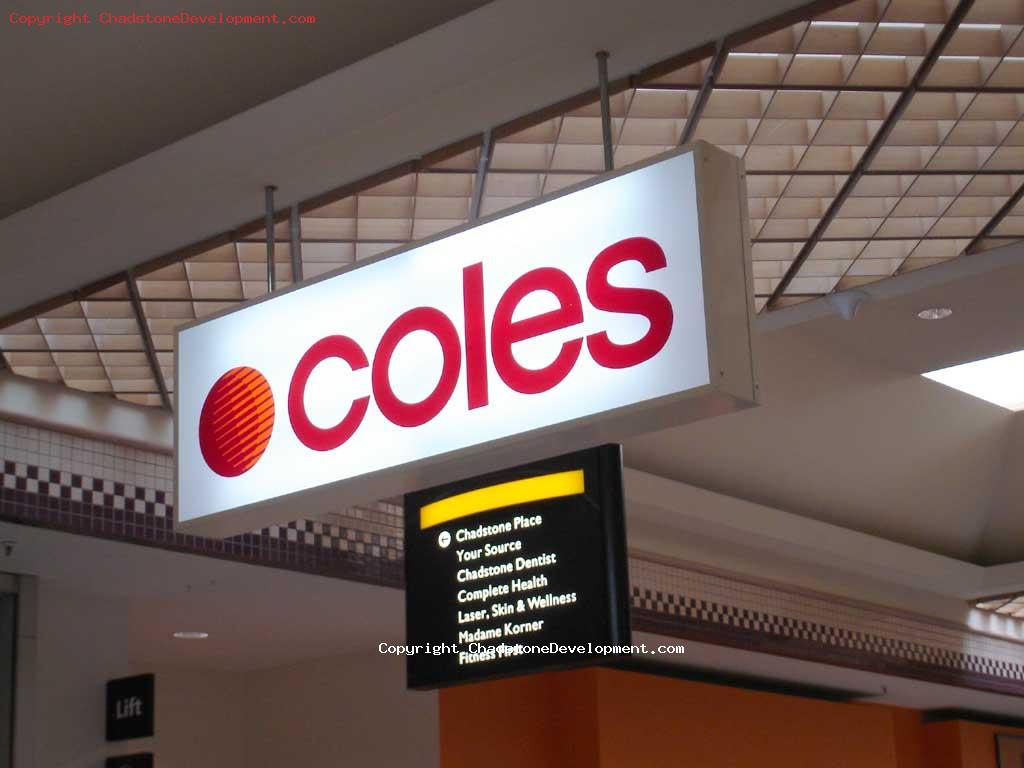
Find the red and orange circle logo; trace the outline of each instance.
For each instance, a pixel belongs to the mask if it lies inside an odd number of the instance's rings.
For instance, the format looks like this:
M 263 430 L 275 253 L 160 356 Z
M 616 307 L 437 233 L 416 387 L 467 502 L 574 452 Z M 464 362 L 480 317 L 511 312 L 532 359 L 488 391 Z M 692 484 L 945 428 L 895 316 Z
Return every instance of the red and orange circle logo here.
M 270 386 L 265 377 L 253 367 L 241 366 L 229 370 L 218 379 L 209 392 L 202 408 L 199 425 L 199 441 L 202 454 L 210 469 L 224 477 L 236 477 L 248 471 L 260 458 L 266 450 L 274 426 L 275 406 Z

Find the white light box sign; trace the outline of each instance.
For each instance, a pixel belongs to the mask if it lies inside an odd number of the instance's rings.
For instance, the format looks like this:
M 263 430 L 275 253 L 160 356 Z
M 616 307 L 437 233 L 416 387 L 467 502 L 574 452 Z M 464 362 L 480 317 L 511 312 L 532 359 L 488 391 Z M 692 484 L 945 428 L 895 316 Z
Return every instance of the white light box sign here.
M 736 410 L 756 400 L 751 343 L 752 299 L 746 205 L 740 162 L 731 156 L 700 142 L 439 237 L 376 258 L 182 328 L 177 333 L 176 429 L 178 525 L 181 530 L 219 537 L 317 514 Z

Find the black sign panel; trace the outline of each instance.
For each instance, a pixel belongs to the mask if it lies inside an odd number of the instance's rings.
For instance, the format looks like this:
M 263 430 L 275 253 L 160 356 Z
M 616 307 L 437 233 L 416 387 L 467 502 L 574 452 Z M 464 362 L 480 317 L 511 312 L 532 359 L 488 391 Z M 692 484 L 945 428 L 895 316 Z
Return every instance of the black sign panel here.
M 154 760 L 152 753 L 139 753 L 135 754 L 107 758 L 105 762 L 105 768 L 153 768 Z
M 148 674 L 108 681 L 106 688 L 106 737 L 108 741 L 116 741 L 153 736 L 154 732 L 154 675 Z
M 405 552 L 407 643 L 412 650 L 407 661 L 408 686 L 412 688 L 431 688 L 495 677 L 590 664 L 604 655 L 595 648 L 630 644 L 623 495 L 620 446 L 608 445 L 405 495 Z

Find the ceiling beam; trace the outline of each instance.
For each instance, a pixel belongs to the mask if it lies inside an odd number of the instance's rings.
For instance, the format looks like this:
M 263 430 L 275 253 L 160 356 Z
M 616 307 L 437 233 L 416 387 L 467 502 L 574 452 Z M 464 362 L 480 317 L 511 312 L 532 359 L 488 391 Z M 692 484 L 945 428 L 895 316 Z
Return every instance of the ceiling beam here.
M 950 176 L 963 175 L 986 176 L 1010 176 L 1024 174 L 1024 169 L 923 169 L 919 170 L 903 169 L 866 169 L 862 175 L 867 176 Z M 748 176 L 832 176 L 845 175 L 850 171 L 844 170 L 771 170 L 749 169 L 744 172 Z
M 829 92 L 866 92 L 871 93 L 902 92 L 906 86 L 890 85 L 863 85 L 830 83 L 826 84 L 756 83 L 733 82 L 735 83 L 715 83 L 715 90 L 746 91 L 768 91 L 791 92 L 816 91 Z M 922 85 L 916 91 L 920 93 L 940 93 L 1003 94 L 1015 95 L 1024 93 L 1024 87 L 1006 86 L 938 86 Z M 646 90 L 654 90 L 672 92 L 687 92 L 700 90 L 703 85 L 666 83 L 647 83 L 640 86 Z
M 983 240 L 991 237 L 993 232 L 1024 197 L 1024 183 L 1022 183 L 1015 192 L 1003 205 L 975 237 L 971 241 L 965 249 L 964 254 L 970 254 L 976 252 L 980 244 Z
M 778 302 L 801 269 L 821 239 L 827 229 L 885 143 L 912 100 L 927 78 L 942 52 L 973 5 L 975 0 L 960 0 L 925 57 L 906 89 L 902 91 L 891 111 L 881 125 L 853 170 L 773 291 L 767 305 L 769 311 Z
M 173 410 L 171 399 L 165 383 L 160 365 L 157 357 L 153 340 L 144 312 L 134 273 L 129 271 L 124 274 L 124 279 L 127 285 L 135 318 L 144 346 L 147 358 L 164 407 L 168 412 Z
M 904 242 L 962 240 L 966 237 L 959 235 L 926 235 L 911 237 L 889 236 L 855 237 L 823 237 L 818 242 Z M 802 238 L 752 238 L 751 243 L 788 243 L 792 244 L 805 242 Z M 992 236 L 988 236 L 1009 241 L 1024 239 L 1024 236 L 1004 235 Z

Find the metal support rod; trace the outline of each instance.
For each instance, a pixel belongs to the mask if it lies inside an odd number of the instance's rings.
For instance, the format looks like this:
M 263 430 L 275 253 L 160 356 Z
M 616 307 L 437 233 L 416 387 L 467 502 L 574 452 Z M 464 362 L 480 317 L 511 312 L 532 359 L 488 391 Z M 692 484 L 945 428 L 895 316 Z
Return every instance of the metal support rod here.
M 161 398 L 163 406 L 167 411 L 172 411 L 172 401 L 162 374 L 162 370 L 158 360 L 151 332 L 146 320 L 140 296 L 133 271 L 127 271 L 124 276 L 129 292 L 131 304 L 150 368 Z
M 275 281 L 274 266 L 275 234 L 274 231 L 274 192 L 277 188 L 272 185 L 265 186 L 265 223 L 267 254 L 267 283 L 268 293 L 273 293 Z
M 964 251 L 965 254 L 973 253 L 978 247 L 983 240 L 987 239 L 1009 214 L 1024 198 L 1024 184 L 1021 184 L 1015 192 L 971 241 Z
M 596 55 L 598 70 L 601 115 L 602 135 L 604 154 L 604 165 L 605 171 L 612 171 L 614 166 L 611 123 L 609 85 L 607 63 L 609 55 L 606 51 L 599 51 Z
M 973 5 L 974 0 L 960 0 L 953 12 L 926 55 L 906 90 L 901 93 L 893 107 L 881 125 L 852 171 L 773 291 L 766 306 L 771 309 L 785 292 L 819 242 L 837 214 L 886 142 L 892 131 L 927 78 L 948 43 Z
M 710 97 L 728 54 L 725 38 L 721 38 L 716 42 L 715 50 L 707 69 L 701 86 L 695 98 L 693 106 L 688 116 L 679 141 L 680 146 L 690 143 Z
M 302 252 L 301 225 L 301 221 L 299 207 L 297 204 L 292 204 L 290 211 L 290 247 L 292 271 L 292 280 L 296 283 L 303 280 Z
M 493 154 L 493 134 L 491 128 L 483 132 L 481 149 L 471 202 L 468 222 L 473 223 L 479 218 L 486 180 Z

